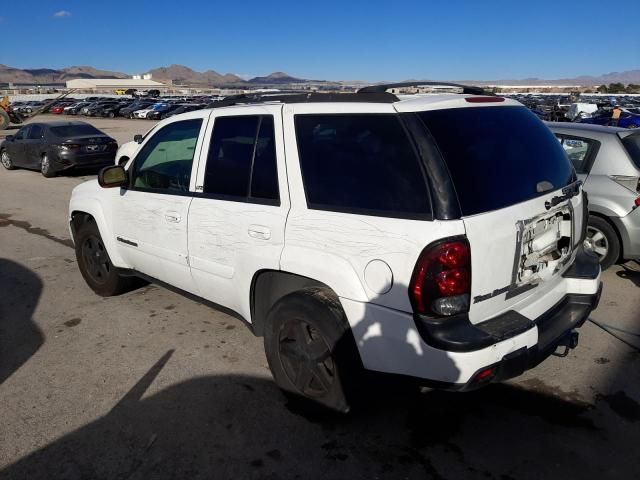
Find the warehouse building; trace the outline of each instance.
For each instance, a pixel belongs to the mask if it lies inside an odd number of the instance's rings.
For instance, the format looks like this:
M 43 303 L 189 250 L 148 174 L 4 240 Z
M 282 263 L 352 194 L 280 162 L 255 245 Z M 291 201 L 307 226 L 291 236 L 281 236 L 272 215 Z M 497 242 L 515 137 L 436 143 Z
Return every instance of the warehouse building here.
M 78 79 L 68 80 L 66 83 L 66 89 L 83 90 L 93 90 L 98 91 L 121 89 L 135 89 L 140 90 L 157 89 L 162 91 L 168 88 L 166 84 L 149 79 L 131 78 L 125 79 Z

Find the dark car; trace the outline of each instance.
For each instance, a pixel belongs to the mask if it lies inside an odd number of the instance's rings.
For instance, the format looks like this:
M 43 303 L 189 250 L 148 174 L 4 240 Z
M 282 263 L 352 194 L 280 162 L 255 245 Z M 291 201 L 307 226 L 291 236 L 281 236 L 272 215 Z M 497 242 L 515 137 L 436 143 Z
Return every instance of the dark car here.
M 120 110 L 119 114 L 124 117 L 131 118 L 134 111 L 143 109 L 155 103 L 156 102 L 150 101 L 137 101 L 127 107 Z
M 64 109 L 64 114 L 67 115 L 77 115 L 80 113 L 81 109 L 90 105 L 92 103 L 88 102 L 80 102 L 73 104 L 69 107 Z
M 0 159 L 2 164 L 6 169 L 11 170 L 17 167 L 40 170 L 45 177 L 52 177 L 60 172 L 74 168 L 96 168 L 113 164 L 118 146 L 115 140 L 86 122 L 65 122 L 33 123 L 24 126 L 14 135 L 6 137 L 5 141 L 0 145 Z
M 102 113 L 105 109 L 113 107 L 118 105 L 118 102 L 99 102 L 89 107 L 84 115 L 94 117 L 98 116 L 102 116 Z
M 164 119 L 178 114 L 185 113 L 202 109 L 206 108 L 206 104 L 190 104 L 188 105 L 180 105 L 175 109 L 165 113 Z M 149 117 L 149 115 L 146 116 Z
M 128 107 L 132 105 L 132 102 L 123 102 L 110 106 L 105 107 L 99 112 L 100 116 L 105 117 L 113 118 L 119 115 L 121 110 Z
M 148 112 L 145 119 L 157 120 L 167 118 L 170 114 L 183 106 L 179 104 L 167 104 L 158 107 L 152 111 Z

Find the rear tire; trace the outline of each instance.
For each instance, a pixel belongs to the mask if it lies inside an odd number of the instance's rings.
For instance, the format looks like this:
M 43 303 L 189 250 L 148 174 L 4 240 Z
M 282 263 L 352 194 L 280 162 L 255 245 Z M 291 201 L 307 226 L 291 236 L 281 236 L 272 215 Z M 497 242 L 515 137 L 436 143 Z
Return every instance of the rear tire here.
M 51 159 L 49 157 L 46 153 L 42 155 L 41 160 L 41 172 L 43 176 L 47 178 L 51 178 L 56 176 L 56 172 L 52 169 L 51 163 Z
M 6 149 L 3 149 L 0 153 L 0 160 L 5 169 L 9 170 L 13 170 L 16 168 L 12 162 L 12 161 Z
M 267 359 L 276 384 L 291 398 L 316 403 L 343 413 L 348 413 L 351 407 L 346 385 L 355 386 L 361 370 L 361 364 L 355 346 L 350 328 L 338 299 L 328 288 L 309 288 L 288 295 L 276 302 L 266 318 L 264 342 Z
M 135 286 L 135 278 L 121 276 L 113 265 L 101 238 L 100 233 L 95 221 L 89 220 L 79 227 L 75 237 L 75 249 L 77 262 L 81 273 L 88 286 L 97 294 L 104 297 L 114 296 L 129 290 Z
M 596 216 L 589 216 L 587 228 L 587 237 L 584 243 L 585 249 L 592 252 L 597 255 L 600 261 L 601 269 L 604 271 L 616 262 L 620 256 L 620 242 L 616 232 L 612 226 L 605 220 Z
M 115 117 L 115 113 L 113 112 L 109 112 L 108 116 L 110 117 L 108 118 L 113 118 Z

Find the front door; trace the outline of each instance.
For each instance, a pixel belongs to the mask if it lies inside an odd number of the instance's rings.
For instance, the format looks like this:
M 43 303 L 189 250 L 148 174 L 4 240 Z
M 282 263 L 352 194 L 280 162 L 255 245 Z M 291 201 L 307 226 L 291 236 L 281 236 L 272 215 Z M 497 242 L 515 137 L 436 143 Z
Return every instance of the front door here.
M 194 112 L 188 117 L 171 122 L 159 128 L 144 141 L 129 168 L 130 186 L 122 191 L 113 212 L 113 222 L 116 243 L 124 260 L 135 270 L 189 292 L 195 293 L 188 262 L 187 249 L 187 222 L 189 207 L 192 201 L 194 161 L 198 156 L 209 112 Z

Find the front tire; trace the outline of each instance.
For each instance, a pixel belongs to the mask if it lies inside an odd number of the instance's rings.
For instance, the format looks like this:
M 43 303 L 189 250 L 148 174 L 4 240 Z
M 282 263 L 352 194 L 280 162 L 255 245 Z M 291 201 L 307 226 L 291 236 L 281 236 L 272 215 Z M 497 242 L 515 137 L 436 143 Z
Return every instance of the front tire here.
M 333 292 L 325 288 L 308 288 L 288 295 L 278 301 L 270 311 L 266 319 L 264 343 L 267 360 L 276 384 L 287 394 L 293 394 L 295 398 L 314 402 L 346 414 L 351 409 L 346 386 L 356 384 L 356 377 L 360 372 L 361 366 L 350 329 L 339 301 Z
M 81 273 L 88 286 L 97 294 L 104 297 L 114 296 L 129 290 L 134 284 L 134 277 L 122 277 L 113 265 L 101 238 L 100 233 L 95 221 L 89 220 L 79 227 L 75 237 L 75 249 L 77 262 Z
M 48 155 L 46 153 L 42 155 L 41 160 L 41 172 L 43 176 L 47 178 L 51 178 L 56 176 L 56 172 L 53 169 L 51 164 L 51 160 Z
M 616 232 L 612 226 L 605 220 L 596 216 L 590 216 L 588 220 L 587 231 L 587 235 L 584 243 L 585 249 L 592 252 L 598 256 L 602 270 L 604 271 L 616 262 L 620 256 L 620 242 Z
M 16 168 L 12 162 L 8 152 L 4 148 L 0 153 L 0 160 L 5 169 L 9 170 L 13 170 Z

